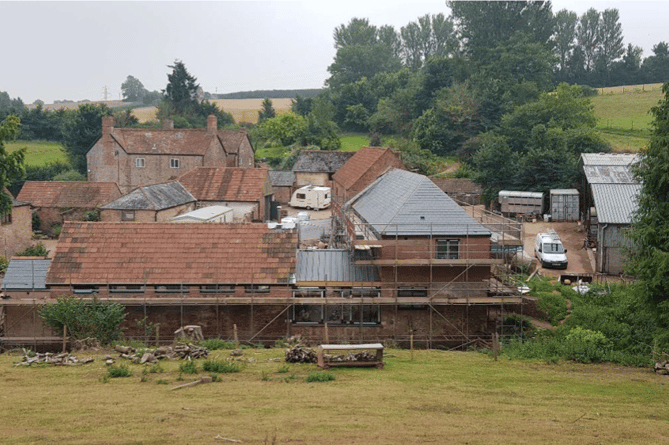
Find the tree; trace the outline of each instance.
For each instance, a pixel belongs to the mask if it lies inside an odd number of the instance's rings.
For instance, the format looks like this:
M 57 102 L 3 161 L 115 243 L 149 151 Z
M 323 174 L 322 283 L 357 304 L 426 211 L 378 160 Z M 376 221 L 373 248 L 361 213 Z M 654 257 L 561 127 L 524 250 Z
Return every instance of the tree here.
M 18 179 L 24 174 L 24 168 L 25 150 L 23 149 L 10 153 L 5 150 L 4 142 L 13 140 L 19 133 L 20 120 L 17 116 L 10 115 L 4 119 L 0 125 L 0 216 L 12 211 L 12 198 L 4 191 L 13 181 Z
M 455 35 L 453 22 L 440 13 L 436 15 L 426 15 L 418 18 L 418 22 L 411 22 L 400 30 L 400 34 L 402 39 L 402 55 L 406 66 L 413 70 L 418 70 L 426 63 L 429 58 L 436 56 L 445 57 L 457 53 L 458 44 Z
M 580 17 L 577 29 L 577 39 L 578 45 L 582 48 L 584 57 L 585 71 L 593 71 L 600 43 L 600 34 L 599 30 L 600 22 L 600 14 L 595 8 L 590 8 Z
M 669 138 L 669 82 L 662 86 L 663 98 L 658 105 L 651 110 L 654 117 L 650 142 L 646 151 L 641 155 L 641 159 L 634 167 L 635 175 L 642 184 L 638 199 L 638 207 L 634 215 L 632 227 L 629 235 L 634 244 L 629 256 L 629 271 L 638 278 L 643 296 L 655 312 L 659 326 L 662 331 L 662 340 L 665 347 L 669 342 L 669 279 L 669 202 L 667 198 L 669 194 Z
M 87 174 L 86 154 L 91 147 L 101 135 L 102 125 L 102 117 L 113 114 L 111 110 L 106 104 L 100 104 L 86 103 L 80 105 L 70 116 L 70 118 L 66 121 L 63 132 L 63 141 L 64 147 L 71 165 L 73 168 L 83 174 Z
M 147 91 L 139 80 L 130 75 L 126 77 L 126 81 L 122 83 L 121 88 L 124 102 L 138 102 L 142 101 Z
M 665 42 L 660 42 L 652 47 L 653 55 L 644 59 L 641 69 L 642 75 L 646 82 L 666 82 L 669 78 L 669 45 Z
M 265 98 L 262 103 L 262 109 L 258 113 L 258 124 L 260 124 L 266 120 L 275 117 L 276 113 L 273 107 L 272 101 L 268 98 Z
M 290 145 L 298 141 L 304 134 L 307 128 L 308 123 L 306 118 L 297 114 L 291 112 L 282 114 L 276 117 L 268 119 L 261 125 L 262 132 L 269 141 L 278 141 L 281 145 L 286 146 Z
M 555 46 L 555 52 L 559 61 L 559 69 L 561 73 L 567 70 L 567 62 L 574 48 L 575 35 L 578 18 L 577 14 L 566 9 L 563 9 L 558 12 L 555 17 L 555 34 L 554 38 Z
M 182 61 L 175 60 L 174 65 L 167 65 L 172 69 L 172 73 L 168 74 L 168 83 L 165 89 L 162 91 L 164 99 L 170 106 L 176 114 L 183 114 L 188 111 L 193 111 L 197 104 L 197 94 L 199 86 L 196 82 L 198 80 L 190 74 Z
M 598 38 L 600 47 L 598 55 L 604 64 L 608 69 L 614 61 L 620 58 L 624 53 L 625 48 L 623 43 L 622 26 L 619 21 L 619 13 L 617 9 L 606 9 L 601 16 L 601 20 L 598 32 Z

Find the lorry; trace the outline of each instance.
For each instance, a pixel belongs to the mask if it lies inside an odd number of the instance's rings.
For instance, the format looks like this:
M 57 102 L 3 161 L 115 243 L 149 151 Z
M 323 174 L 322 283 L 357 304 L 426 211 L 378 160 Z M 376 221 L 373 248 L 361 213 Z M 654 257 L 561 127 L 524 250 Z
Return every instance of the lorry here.
M 535 245 L 535 255 L 536 257 L 544 268 L 561 268 L 566 269 L 568 265 L 567 252 L 562 243 L 557 233 L 554 230 L 550 229 L 546 232 L 537 234 Z
M 307 185 L 296 190 L 293 194 L 289 203 L 290 206 L 294 207 L 319 210 L 329 207 L 331 200 L 331 191 L 330 187 Z

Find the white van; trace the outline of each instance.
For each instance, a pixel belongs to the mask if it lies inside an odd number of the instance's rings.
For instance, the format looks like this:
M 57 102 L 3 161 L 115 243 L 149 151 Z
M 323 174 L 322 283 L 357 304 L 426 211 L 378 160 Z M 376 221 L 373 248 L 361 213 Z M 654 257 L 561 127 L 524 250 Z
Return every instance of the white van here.
M 307 185 L 296 190 L 293 194 L 289 203 L 290 206 L 294 207 L 320 210 L 329 207 L 331 200 L 331 192 L 330 187 L 317 186 Z
M 545 233 L 539 233 L 536 238 L 535 249 L 535 255 L 543 267 L 547 268 L 551 267 L 558 268 L 562 268 L 566 269 L 568 264 L 567 251 L 563 246 L 559 237 L 555 231 L 551 229 Z

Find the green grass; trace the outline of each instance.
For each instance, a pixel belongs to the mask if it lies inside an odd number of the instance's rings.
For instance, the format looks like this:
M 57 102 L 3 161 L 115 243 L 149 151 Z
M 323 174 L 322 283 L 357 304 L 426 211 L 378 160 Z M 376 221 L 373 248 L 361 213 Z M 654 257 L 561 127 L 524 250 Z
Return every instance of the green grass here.
M 341 137 L 342 148 L 341 146 L 341 151 L 357 151 L 364 146 L 368 146 L 370 142 L 368 136 L 363 134 L 346 134 Z
M 55 162 L 68 162 L 66 155 L 61 144 L 55 142 L 37 141 L 17 141 L 4 143 L 8 152 L 16 151 L 22 148 L 26 148 L 26 157 L 25 162 L 27 166 L 40 166 Z

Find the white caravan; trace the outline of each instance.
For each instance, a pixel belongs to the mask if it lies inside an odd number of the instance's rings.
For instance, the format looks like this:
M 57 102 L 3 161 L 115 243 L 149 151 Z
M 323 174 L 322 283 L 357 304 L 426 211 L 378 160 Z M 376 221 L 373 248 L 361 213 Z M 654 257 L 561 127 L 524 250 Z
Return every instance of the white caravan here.
M 331 191 L 330 187 L 316 186 L 308 185 L 298 189 L 294 192 L 290 201 L 289 205 L 293 207 L 312 209 L 319 210 L 329 207 L 331 200 Z

